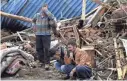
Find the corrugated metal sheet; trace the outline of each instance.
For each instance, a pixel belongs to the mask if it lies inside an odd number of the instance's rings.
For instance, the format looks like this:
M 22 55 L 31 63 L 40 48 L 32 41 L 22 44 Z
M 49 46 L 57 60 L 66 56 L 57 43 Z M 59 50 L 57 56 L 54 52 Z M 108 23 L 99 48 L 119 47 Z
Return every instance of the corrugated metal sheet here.
M 71 18 L 76 17 L 81 15 L 82 9 L 82 0 L 9 0 L 9 2 L 7 4 L 3 5 L 1 9 L 5 12 L 14 14 L 27 17 L 31 18 L 38 12 L 39 12 L 43 4 L 46 3 L 49 5 L 49 9 L 54 15 L 57 19 L 66 18 L 64 19 L 69 18 Z M 17 27 L 31 27 L 31 23 L 26 22 L 18 20 L 11 19 L 3 17 L 2 18 L 2 27 L 8 27 L 12 26 Z M 86 11 L 86 13 L 90 12 L 93 9 L 98 6 L 98 5 L 90 0 L 87 0 Z

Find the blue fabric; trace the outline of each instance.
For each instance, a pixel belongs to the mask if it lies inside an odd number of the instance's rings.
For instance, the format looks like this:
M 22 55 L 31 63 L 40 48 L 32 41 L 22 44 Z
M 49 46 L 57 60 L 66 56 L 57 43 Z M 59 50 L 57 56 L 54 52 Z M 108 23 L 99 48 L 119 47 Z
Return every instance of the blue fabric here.
M 70 73 L 75 66 L 71 64 L 67 64 L 69 65 L 62 65 L 61 67 L 61 71 L 66 74 L 67 74 L 68 77 L 70 74 Z
M 59 62 L 55 62 L 54 65 L 57 70 L 66 74 L 67 74 L 68 77 L 71 71 L 75 66 L 71 64 L 67 65 L 63 65 Z
M 60 62 L 56 61 L 54 64 L 54 66 L 56 69 L 57 70 L 61 72 L 62 72 L 61 68 L 62 64 Z
M 92 76 L 92 72 L 91 68 L 90 68 L 87 66 L 76 66 L 76 74 L 79 79 L 88 79 Z
M 2 6 L 3 3 L 1 3 L 1 10 L 5 12 L 18 15 L 30 18 L 34 18 L 33 17 L 36 13 L 40 12 L 40 10 L 45 2 L 46 3 L 48 4 L 49 11 L 51 11 L 58 20 L 63 18 L 65 19 L 77 17 L 81 16 L 82 12 L 82 1 L 84 0 L 8 0 L 10 1 L 6 4 Z M 14 19 L 9 18 L 1 16 L 2 17 L 1 21 L 1 25 L 3 25 L 0 27 L 12 29 L 13 28 L 14 30 L 18 28 L 17 27 L 20 29 L 27 28 L 31 27 L 31 23 L 19 20 L 14 21 Z M 97 4 L 91 0 L 86 0 L 86 14 L 90 12 L 92 10 L 98 6 L 98 4 Z M 6 0 L 2 0 L 0 1 L 4 1 Z M 102 1 L 104 0 L 100 0 Z
M 75 77 L 79 78 L 77 79 L 82 79 L 83 80 L 88 79 L 92 76 L 92 72 L 91 68 L 90 68 L 87 66 L 76 66 L 76 73 L 74 73 Z M 75 66 L 71 64 L 67 65 L 63 65 L 59 62 L 55 62 L 54 65 L 57 70 L 66 74 L 67 74 L 68 77 L 73 68 L 75 68 Z

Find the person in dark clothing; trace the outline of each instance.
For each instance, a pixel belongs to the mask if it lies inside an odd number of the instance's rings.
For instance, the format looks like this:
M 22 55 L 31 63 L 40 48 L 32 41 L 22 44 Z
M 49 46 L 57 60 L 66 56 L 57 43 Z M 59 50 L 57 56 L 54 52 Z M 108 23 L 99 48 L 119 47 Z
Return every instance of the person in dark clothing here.
M 54 63 L 54 66 L 56 70 L 62 73 L 66 73 L 64 72 L 63 71 L 64 68 L 63 68 L 65 65 L 68 66 L 69 69 L 65 70 L 67 71 L 71 70 L 75 64 L 70 58 L 70 54 L 68 50 L 67 49 L 66 45 L 59 45 L 59 46 L 55 52 L 55 55 L 54 56 L 56 60 Z M 67 79 L 69 78 L 63 77 L 64 80 Z M 66 54 L 67 56 L 65 59 Z
M 35 28 L 34 29 L 36 36 L 36 49 L 39 61 L 43 64 L 41 65 L 44 65 L 46 70 L 50 69 L 49 68 L 49 61 L 50 57 L 49 56 L 49 52 L 51 40 L 51 28 L 49 26 L 49 19 L 52 20 L 54 20 L 54 17 L 48 9 L 48 5 L 46 4 L 44 4 L 42 8 L 40 13 L 35 14 L 34 19 L 33 17 L 33 22 L 35 26 L 34 26 Z
M 79 29 L 83 28 L 84 21 L 83 20 L 79 20 L 78 23 L 77 28 Z
M 56 69 L 57 70 L 61 72 L 61 66 L 64 65 L 64 51 L 65 47 L 61 47 L 61 45 L 56 51 L 55 55 L 54 56 L 56 60 L 56 63 L 55 61 L 54 66 Z

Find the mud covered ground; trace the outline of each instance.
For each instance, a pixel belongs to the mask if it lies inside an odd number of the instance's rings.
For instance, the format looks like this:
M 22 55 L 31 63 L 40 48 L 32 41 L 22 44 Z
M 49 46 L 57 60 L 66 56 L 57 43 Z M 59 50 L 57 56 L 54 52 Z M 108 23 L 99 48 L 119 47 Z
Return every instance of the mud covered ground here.
M 26 67 L 22 69 L 15 75 L 11 76 L 7 76 L 7 75 L 1 78 L 3 80 L 62 80 L 63 77 L 67 75 L 64 74 L 59 72 L 54 68 L 53 64 L 50 65 L 50 70 L 47 71 L 43 68 L 45 67 L 38 67 L 30 69 L 31 68 Z

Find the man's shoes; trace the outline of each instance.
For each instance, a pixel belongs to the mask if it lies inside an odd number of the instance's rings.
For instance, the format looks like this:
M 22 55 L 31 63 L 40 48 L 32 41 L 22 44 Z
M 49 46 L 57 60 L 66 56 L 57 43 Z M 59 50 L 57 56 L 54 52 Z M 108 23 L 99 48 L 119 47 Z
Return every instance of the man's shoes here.
M 39 67 L 44 67 L 45 64 L 40 62 L 38 64 Z
M 76 77 L 71 77 L 70 80 L 76 80 Z
M 70 76 L 65 76 L 63 79 L 65 80 L 70 79 Z
M 49 70 L 49 64 L 45 64 L 45 70 Z
M 44 67 L 45 65 L 46 64 L 42 63 L 41 62 L 40 67 Z

